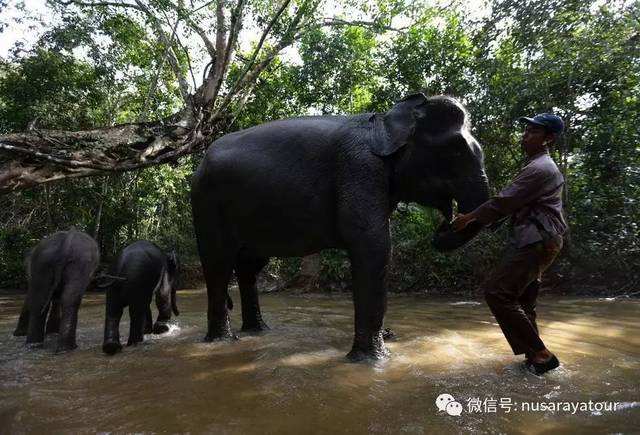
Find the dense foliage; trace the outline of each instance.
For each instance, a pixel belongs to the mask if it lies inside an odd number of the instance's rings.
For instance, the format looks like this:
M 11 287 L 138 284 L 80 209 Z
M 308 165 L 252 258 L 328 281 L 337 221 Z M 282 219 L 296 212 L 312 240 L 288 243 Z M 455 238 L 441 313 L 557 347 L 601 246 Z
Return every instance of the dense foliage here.
M 406 93 L 449 94 L 463 99 L 471 114 L 474 134 L 484 147 L 487 170 L 494 191 L 507 184 L 521 163 L 517 117 L 551 110 L 563 117 L 569 128 L 552 154 L 566 177 L 565 206 L 571 229 L 565 251 L 555 269 L 556 282 L 604 283 L 609 290 L 629 287 L 638 281 L 640 266 L 640 42 L 640 3 L 614 1 L 536 0 L 527 2 L 492 0 L 488 14 L 480 16 L 461 7 L 417 7 L 380 0 L 375 9 L 360 8 L 367 19 L 350 24 L 319 26 L 304 34 L 291 53 L 277 59 L 259 77 L 250 100 L 228 129 L 233 130 L 284 117 L 308 114 L 384 111 Z M 19 131 L 33 121 L 49 128 L 79 129 L 163 117 L 175 110 L 179 94 L 171 71 L 156 61 L 162 48 L 125 16 L 98 14 L 80 17 L 65 17 L 30 50 L 17 50 L 0 64 L 0 132 Z M 22 254 L 46 233 L 74 225 L 96 235 L 106 261 L 131 240 L 147 238 L 178 249 L 189 263 L 197 263 L 188 197 L 189 177 L 200 157 L 196 154 L 177 164 L 117 176 L 61 182 L 3 197 L 0 212 L 0 286 L 18 285 L 22 278 Z M 394 257 L 391 280 L 391 290 L 473 289 L 497 258 L 508 232 L 506 228 L 480 236 L 469 246 L 451 255 L 436 254 L 429 246 L 429 237 L 440 219 L 436 213 L 411 204 L 402 204 L 393 219 Z M 328 283 L 344 282 L 349 273 L 345 254 L 337 250 L 323 253 L 323 280 Z M 294 274 L 299 259 L 272 261 L 271 275 Z M 241 59 L 232 65 L 228 81 L 242 69 Z M 100 43 L 87 35 L 101 33 Z

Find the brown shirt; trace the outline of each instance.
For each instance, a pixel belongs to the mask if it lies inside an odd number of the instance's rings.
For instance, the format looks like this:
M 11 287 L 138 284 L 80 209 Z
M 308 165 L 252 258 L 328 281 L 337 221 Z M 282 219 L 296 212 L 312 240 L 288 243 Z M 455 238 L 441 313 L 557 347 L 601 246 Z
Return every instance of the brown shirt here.
M 567 226 L 562 213 L 562 191 L 564 179 L 557 166 L 550 156 L 547 150 L 527 159 L 524 166 L 510 185 L 504 188 L 497 196 L 493 197 L 476 209 L 473 213 L 478 221 L 484 224 L 489 224 L 496 221 L 505 216 L 512 215 L 513 234 L 517 248 L 543 240 L 539 227 L 552 235 L 562 235 L 566 231 Z

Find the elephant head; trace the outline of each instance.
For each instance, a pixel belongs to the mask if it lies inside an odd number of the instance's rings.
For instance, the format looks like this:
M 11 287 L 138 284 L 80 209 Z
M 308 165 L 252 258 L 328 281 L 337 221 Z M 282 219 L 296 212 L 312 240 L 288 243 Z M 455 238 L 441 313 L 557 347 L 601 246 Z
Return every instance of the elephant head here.
M 373 124 L 374 140 L 369 141 L 371 150 L 376 155 L 393 160 L 393 181 L 396 199 L 400 201 L 413 202 L 436 208 L 442 212 L 446 221 L 438 230 L 434 239 L 434 246 L 440 250 L 449 250 L 460 246 L 475 236 L 482 229 L 480 224 L 471 225 L 463 232 L 455 233 L 450 230 L 448 224 L 452 217 L 454 199 L 457 203 L 458 210 L 463 213 L 470 212 L 489 198 L 488 180 L 485 174 L 482 149 L 470 132 L 470 125 L 467 112 L 456 99 L 445 96 L 427 97 L 420 93 L 408 96 L 396 104 L 386 113 L 372 115 L 369 120 Z

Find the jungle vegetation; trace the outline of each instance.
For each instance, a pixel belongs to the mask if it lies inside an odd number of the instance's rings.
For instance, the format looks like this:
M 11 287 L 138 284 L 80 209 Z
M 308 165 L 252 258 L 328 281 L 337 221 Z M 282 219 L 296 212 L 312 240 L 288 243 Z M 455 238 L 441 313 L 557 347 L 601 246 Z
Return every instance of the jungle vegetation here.
M 587 287 L 601 293 L 637 290 L 640 266 L 640 1 L 490 0 L 481 5 L 462 1 L 444 2 L 397 0 L 285 0 L 275 3 L 263 0 L 136 0 L 114 1 L 47 0 L 45 15 L 35 13 L 25 4 L 0 0 L 0 9 L 14 11 L 0 20 L 0 39 L 19 24 L 31 29 L 30 42 L 20 38 L 0 61 L 0 288 L 24 286 L 23 256 L 43 235 L 75 225 L 96 237 L 106 263 L 131 241 L 145 238 L 176 249 L 197 278 L 198 261 L 190 216 L 189 179 L 207 145 L 222 134 L 279 118 L 310 114 L 343 114 L 384 111 L 405 95 L 419 90 L 428 95 L 447 94 L 460 98 L 469 110 L 475 135 L 483 146 L 488 174 L 494 192 L 506 185 L 522 163 L 518 117 L 552 110 L 564 119 L 568 129 L 551 153 L 566 178 L 565 211 L 570 227 L 564 250 L 548 278 L 557 291 Z M 499 257 L 509 232 L 507 226 L 484 234 L 468 246 L 450 255 L 438 254 L 430 248 L 430 236 L 441 219 L 438 213 L 412 204 L 401 204 L 391 221 L 394 243 L 391 291 L 473 291 Z M 320 289 L 343 289 L 349 277 L 347 257 L 341 251 L 325 251 L 320 258 Z M 274 259 L 265 274 L 283 283 L 296 274 L 302 259 Z

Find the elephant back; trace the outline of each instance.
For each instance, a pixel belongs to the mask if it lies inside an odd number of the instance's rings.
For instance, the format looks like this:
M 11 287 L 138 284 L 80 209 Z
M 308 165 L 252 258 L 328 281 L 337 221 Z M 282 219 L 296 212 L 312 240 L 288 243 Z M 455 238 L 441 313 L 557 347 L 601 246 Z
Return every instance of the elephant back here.
M 44 309 L 53 296 L 65 282 L 74 279 L 85 290 L 99 263 L 99 251 L 97 243 L 86 233 L 72 229 L 68 231 L 62 231 L 54 233 L 42 240 L 32 251 L 28 260 L 29 292 L 30 303 L 40 306 Z
M 128 289 L 155 287 L 161 278 L 162 273 L 167 269 L 167 259 L 166 255 L 158 246 L 151 242 L 145 240 L 141 240 L 128 245 L 121 253 L 116 263 L 116 267 L 112 270 L 112 274 L 125 278 L 124 286 Z

